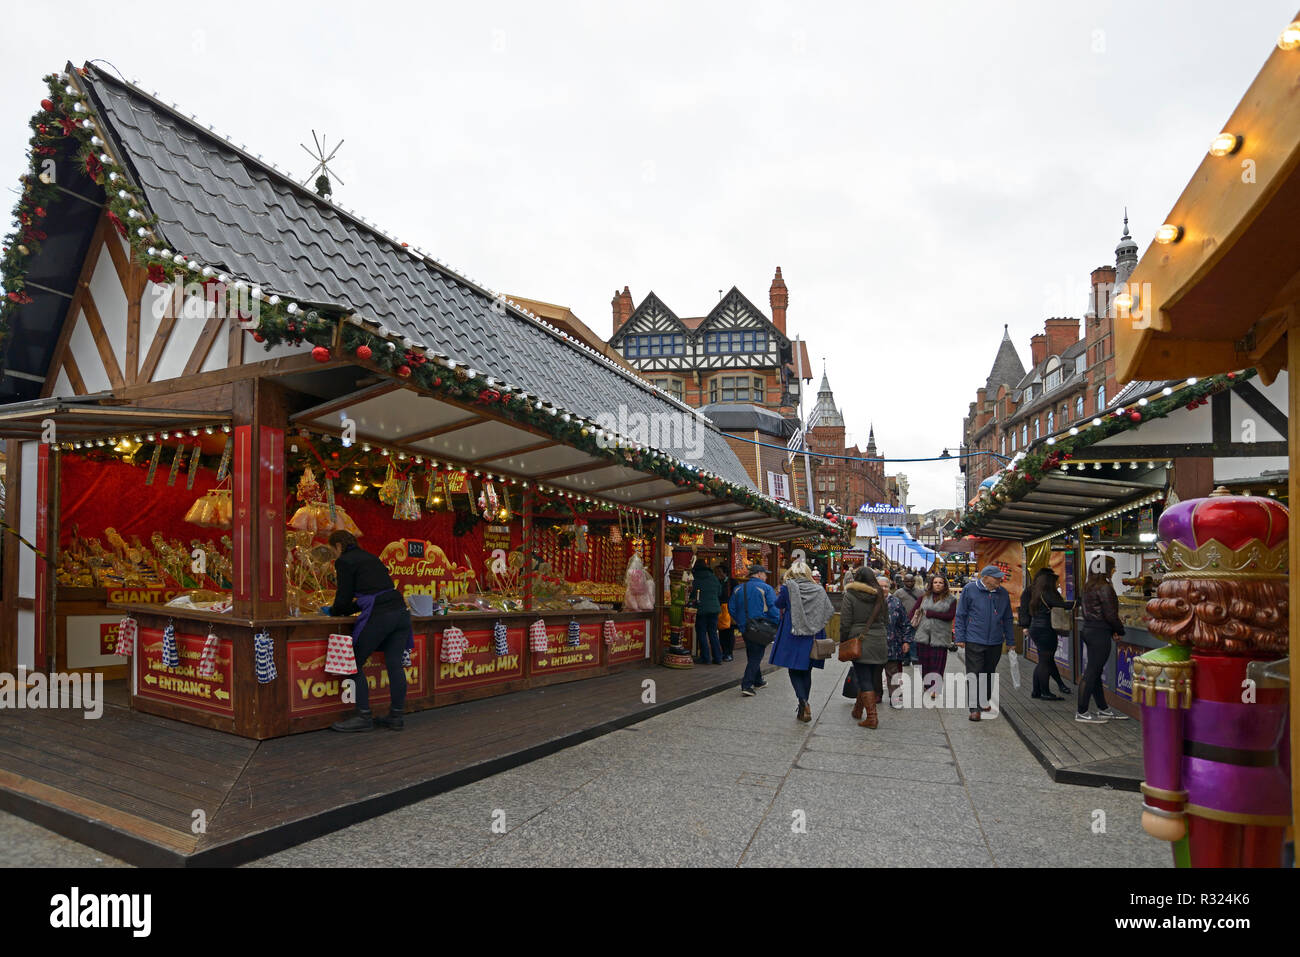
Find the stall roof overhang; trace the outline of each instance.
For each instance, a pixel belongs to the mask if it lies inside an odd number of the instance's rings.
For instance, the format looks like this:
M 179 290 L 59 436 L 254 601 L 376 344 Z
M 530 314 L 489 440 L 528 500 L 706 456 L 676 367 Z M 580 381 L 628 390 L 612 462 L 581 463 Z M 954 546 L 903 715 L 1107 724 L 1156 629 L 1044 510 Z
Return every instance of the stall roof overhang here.
M 104 404 L 105 400 L 113 400 L 110 393 L 72 398 L 50 398 L 0 405 L 0 438 L 41 441 L 46 439 L 50 422 L 54 425 L 53 441 L 61 443 L 100 439 L 172 428 L 200 428 L 221 426 L 229 422 L 230 414 L 191 410 L 141 408 L 132 406 Z
M 1212 374 L 1256 366 L 1267 384 L 1285 364 L 1285 330 L 1300 301 L 1300 111 L 1300 51 L 1275 48 L 1222 130 L 1243 137 L 1240 148 L 1226 157 L 1207 154 L 1165 221 L 1184 230 L 1178 242 L 1151 245 L 1128 281 L 1128 291 L 1136 293 L 1132 316 L 1115 319 L 1117 370 L 1120 381 Z M 1207 143 L 1219 131 L 1205 130 Z
M 681 520 L 761 539 L 784 541 L 815 534 L 806 523 L 821 520 L 800 513 L 778 518 L 743 504 L 663 478 L 568 445 L 526 425 L 491 417 L 487 410 L 452 404 L 396 382 L 385 382 L 309 408 L 291 417 L 293 425 L 341 437 L 343 415 L 355 423 L 355 442 L 392 449 L 437 462 L 537 483 L 598 501 L 672 515 Z M 666 452 L 686 457 L 691 450 L 669 447 Z
M 1006 503 L 972 534 L 979 537 L 1029 542 L 1070 530 L 1075 525 L 1084 524 L 1097 517 L 1165 491 L 1166 471 L 1162 466 L 1154 469 L 1108 469 L 1064 472 L 1058 470 L 1047 474 L 1021 499 Z

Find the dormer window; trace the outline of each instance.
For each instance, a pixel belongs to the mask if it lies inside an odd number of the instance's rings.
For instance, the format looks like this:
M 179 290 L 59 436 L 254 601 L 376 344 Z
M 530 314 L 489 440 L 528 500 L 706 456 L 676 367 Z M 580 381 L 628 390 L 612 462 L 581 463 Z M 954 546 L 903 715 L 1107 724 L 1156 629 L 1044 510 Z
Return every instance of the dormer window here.
M 1048 363 L 1044 389 L 1050 391 L 1060 386 L 1062 379 L 1062 372 L 1059 360 L 1054 356 Z
M 1031 383 L 1026 389 L 1024 395 L 1024 401 L 1027 402 L 1031 401 L 1033 397 L 1033 387 Z

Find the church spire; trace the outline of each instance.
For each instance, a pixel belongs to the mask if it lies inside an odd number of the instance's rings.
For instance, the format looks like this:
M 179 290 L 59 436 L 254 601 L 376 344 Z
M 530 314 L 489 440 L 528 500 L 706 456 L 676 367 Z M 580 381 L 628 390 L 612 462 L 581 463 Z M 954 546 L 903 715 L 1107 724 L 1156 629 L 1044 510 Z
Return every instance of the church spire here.
M 824 368 L 822 381 L 817 396 L 817 402 L 808 420 L 816 426 L 825 426 L 844 427 L 843 417 L 836 407 L 832 390 L 829 384 L 828 376 Z
M 1127 207 L 1125 207 L 1124 214 L 1122 236 L 1116 248 L 1116 285 L 1125 283 L 1138 264 L 1138 245 L 1131 237 L 1128 224 Z

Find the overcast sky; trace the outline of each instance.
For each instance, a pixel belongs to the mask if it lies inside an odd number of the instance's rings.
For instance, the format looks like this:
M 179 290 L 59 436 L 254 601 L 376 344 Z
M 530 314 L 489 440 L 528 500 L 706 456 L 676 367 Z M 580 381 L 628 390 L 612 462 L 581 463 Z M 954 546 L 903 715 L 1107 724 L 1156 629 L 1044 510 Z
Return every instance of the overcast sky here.
M 773 268 L 780 264 L 789 289 L 788 331 L 809 341 L 819 383 L 823 357 L 851 439 L 864 444 L 870 422 L 887 457 L 929 456 L 960 443 L 962 418 L 991 367 L 1005 322 L 1026 363 L 1029 338 L 1049 315 L 1081 316 L 1090 269 L 1112 262 L 1126 204 L 1134 236 L 1144 248 L 1295 12 L 1296 0 L 1023 3 L 537 3 L 221 3 L 212 6 L 65 2 L 53 18 L 46 4 L 10 5 L 0 70 L 0 184 L 14 194 L 44 73 L 97 57 L 301 178 L 312 165 L 299 146 L 315 130 L 346 141 L 336 163 L 338 201 L 492 288 L 568 305 L 599 334 L 610 335 L 612 293 L 627 284 L 637 304 L 651 288 L 680 316 L 704 315 L 733 284 L 765 311 Z M 909 476 L 913 506 L 952 507 L 958 471 L 948 463 L 886 465 Z

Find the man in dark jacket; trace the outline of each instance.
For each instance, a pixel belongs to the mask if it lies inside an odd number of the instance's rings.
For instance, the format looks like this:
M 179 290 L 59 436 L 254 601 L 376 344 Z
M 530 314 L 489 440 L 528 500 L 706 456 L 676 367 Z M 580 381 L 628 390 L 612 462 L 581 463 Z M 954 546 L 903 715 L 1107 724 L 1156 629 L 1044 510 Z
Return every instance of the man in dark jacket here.
M 775 624 L 779 621 L 779 613 L 776 608 L 777 593 L 766 581 L 768 572 L 764 565 L 756 564 L 749 567 L 749 577 L 747 581 L 740 583 L 733 589 L 728 603 L 729 611 L 735 627 L 743 637 L 750 619 L 761 618 Z M 767 646 L 745 638 L 747 662 L 741 685 L 742 696 L 753 697 L 756 689 L 767 685 L 760 672 L 763 655 Z
M 1009 593 L 1002 585 L 1003 571 L 990 564 L 982 569 L 977 580 L 966 585 L 960 594 L 955 622 L 956 644 L 965 651 L 970 720 L 979 722 L 981 713 L 993 710 L 988 698 L 991 693 L 1003 643 L 1009 651 L 1014 647 L 1014 619 Z
M 371 731 L 376 724 L 395 730 L 402 730 L 407 685 L 403 665 L 404 651 L 414 646 L 410 615 L 385 566 L 377 557 L 361 549 L 351 533 L 336 529 L 327 540 L 334 550 L 337 587 L 335 602 L 325 612 L 336 617 L 360 613 L 353 631 L 353 644 L 358 669 L 353 678 L 356 700 L 356 715 L 331 725 L 332 730 L 348 732 Z M 369 688 L 363 672 L 365 662 L 377 649 L 383 652 L 390 684 L 391 704 L 389 716 L 374 720 L 369 704 Z

